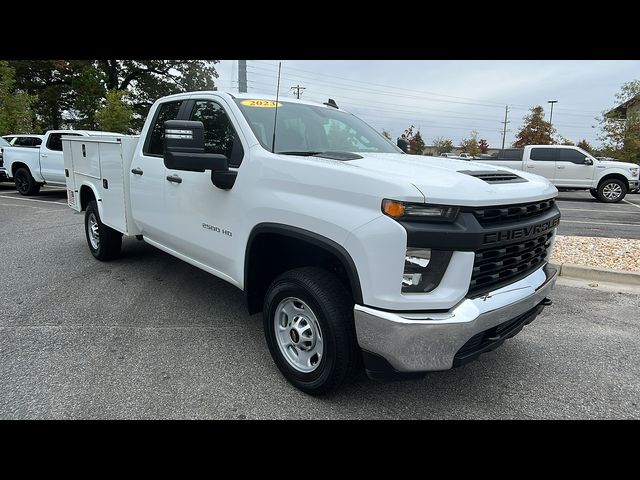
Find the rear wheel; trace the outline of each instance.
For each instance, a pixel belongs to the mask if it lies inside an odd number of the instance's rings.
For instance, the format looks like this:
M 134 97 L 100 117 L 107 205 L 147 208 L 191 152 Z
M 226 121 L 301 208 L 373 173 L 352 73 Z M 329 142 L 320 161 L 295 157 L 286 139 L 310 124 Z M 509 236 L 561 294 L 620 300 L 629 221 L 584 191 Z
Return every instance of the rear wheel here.
M 17 191 L 22 195 L 37 195 L 40 189 L 40 185 L 35 181 L 30 172 L 27 168 L 19 168 L 14 175 L 14 179 Z
M 627 192 L 627 185 L 622 181 L 614 178 L 612 179 L 605 180 L 599 185 L 597 190 L 598 198 L 600 201 L 608 203 L 613 203 L 621 201 L 625 196 Z
M 105 225 L 101 222 L 96 202 L 93 200 L 88 203 L 85 215 L 85 231 L 88 245 L 91 252 L 94 257 L 102 261 L 111 260 L 118 257 L 121 249 L 122 235 L 121 233 Z
M 288 381 L 301 390 L 312 395 L 319 395 L 335 389 L 352 379 L 359 370 L 361 363 L 361 353 L 357 344 L 353 316 L 353 302 L 344 285 L 331 273 L 317 267 L 304 267 L 285 272 L 274 281 L 266 294 L 263 315 L 265 336 L 271 354 L 277 366 Z

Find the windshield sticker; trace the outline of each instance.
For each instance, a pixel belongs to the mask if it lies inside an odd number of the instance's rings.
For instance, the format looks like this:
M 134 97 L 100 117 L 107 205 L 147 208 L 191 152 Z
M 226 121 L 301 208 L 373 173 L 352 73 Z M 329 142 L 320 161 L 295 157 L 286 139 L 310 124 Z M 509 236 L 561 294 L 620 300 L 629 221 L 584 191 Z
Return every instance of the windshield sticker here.
M 267 100 L 250 99 L 244 100 L 240 104 L 251 107 L 256 107 L 271 108 L 280 107 L 283 105 L 279 102 L 271 101 Z

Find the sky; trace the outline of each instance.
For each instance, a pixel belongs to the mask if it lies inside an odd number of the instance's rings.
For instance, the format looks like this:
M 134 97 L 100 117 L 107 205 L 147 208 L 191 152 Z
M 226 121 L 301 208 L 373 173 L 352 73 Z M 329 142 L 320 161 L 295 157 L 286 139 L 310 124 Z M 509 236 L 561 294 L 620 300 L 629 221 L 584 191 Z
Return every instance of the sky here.
M 574 142 L 585 139 L 594 146 L 600 146 L 597 116 L 616 105 L 614 96 L 625 82 L 640 78 L 640 61 L 552 60 L 470 60 L 426 61 L 384 60 L 376 61 L 282 60 L 280 94 L 281 98 L 294 97 L 293 86 L 305 87 L 301 95 L 302 99 L 324 102 L 331 97 L 342 108 L 355 114 L 380 131 L 385 128 L 395 138 L 411 125 L 419 129 L 425 142 L 430 145 L 435 137 L 449 138 L 457 145 L 474 130 L 493 147 L 501 147 L 505 105 L 509 107 L 505 146 L 511 145 L 529 109 L 537 105 L 543 106 L 548 121 L 550 110 L 549 100 L 555 100 L 552 122 L 560 135 Z M 276 94 L 278 60 L 247 60 L 248 92 Z M 215 66 L 220 77 L 215 81 L 219 90 L 238 92 L 237 60 L 223 60 Z

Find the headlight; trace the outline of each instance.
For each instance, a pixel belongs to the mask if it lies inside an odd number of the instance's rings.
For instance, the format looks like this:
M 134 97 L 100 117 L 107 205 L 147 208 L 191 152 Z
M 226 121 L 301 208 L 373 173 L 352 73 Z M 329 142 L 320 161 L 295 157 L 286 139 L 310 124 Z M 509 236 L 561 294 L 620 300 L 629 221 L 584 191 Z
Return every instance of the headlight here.
M 387 199 L 382 200 L 382 212 L 386 215 L 397 220 L 421 221 L 432 222 L 453 222 L 456 218 L 459 211 L 458 207 L 403 202 Z
M 630 173 L 631 171 L 632 176 L 638 176 L 638 174 L 640 170 L 639 168 L 630 168 Z
M 448 265 L 453 252 L 451 251 L 432 250 L 427 248 L 407 248 L 405 258 L 403 275 L 402 280 L 402 293 L 423 293 L 428 292 L 436 288 L 440 282 Z

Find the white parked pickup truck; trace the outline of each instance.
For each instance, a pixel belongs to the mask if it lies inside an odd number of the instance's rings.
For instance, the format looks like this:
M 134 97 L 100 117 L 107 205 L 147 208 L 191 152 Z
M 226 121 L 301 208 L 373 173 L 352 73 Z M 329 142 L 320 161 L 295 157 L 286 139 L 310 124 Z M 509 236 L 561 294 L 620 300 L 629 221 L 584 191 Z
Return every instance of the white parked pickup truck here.
M 545 177 L 553 182 L 556 187 L 563 189 L 577 189 L 590 190 L 593 197 L 603 202 L 620 202 L 628 192 L 638 188 L 640 168 L 639 164 L 598 160 L 586 151 L 576 146 L 552 145 L 532 145 L 521 148 L 516 148 L 501 150 L 489 158 L 476 161 L 486 164 L 528 171 Z
M 14 180 L 18 192 L 23 195 L 36 195 L 44 184 L 59 186 L 65 186 L 65 174 L 63 165 L 62 136 L 105 136 L 120 135 L 115 133 L 80 130 L 50 130 L 45 134 L 39 147 L 26 148 L 19 146 L 3 147 L 3 160 L 6 173 L 5 180 Z
M 162 98 L 154 103 L 139 138 L 63 137 L 69 207 L 85 213 L 85 233 L 89 249 L 99 261 L 117 258 L 123 235 L 136 237 L 245 291 L 249 313 L 262 312 L 266 342 L 277 367 L 293 385 L 313 395 L 337 388 L 364 367 L 372 378 L 412 376 L 459 366 L 494 348 L 517 333 L 552 302 L 548 298 L 558 272 L 548 264 L 560 214 L 555 202 L 556 188 L 541 176 L 462 161 L 407 155 L 367 124 L 328 101 L 324 104 L 218 91 L 186 93 Z

